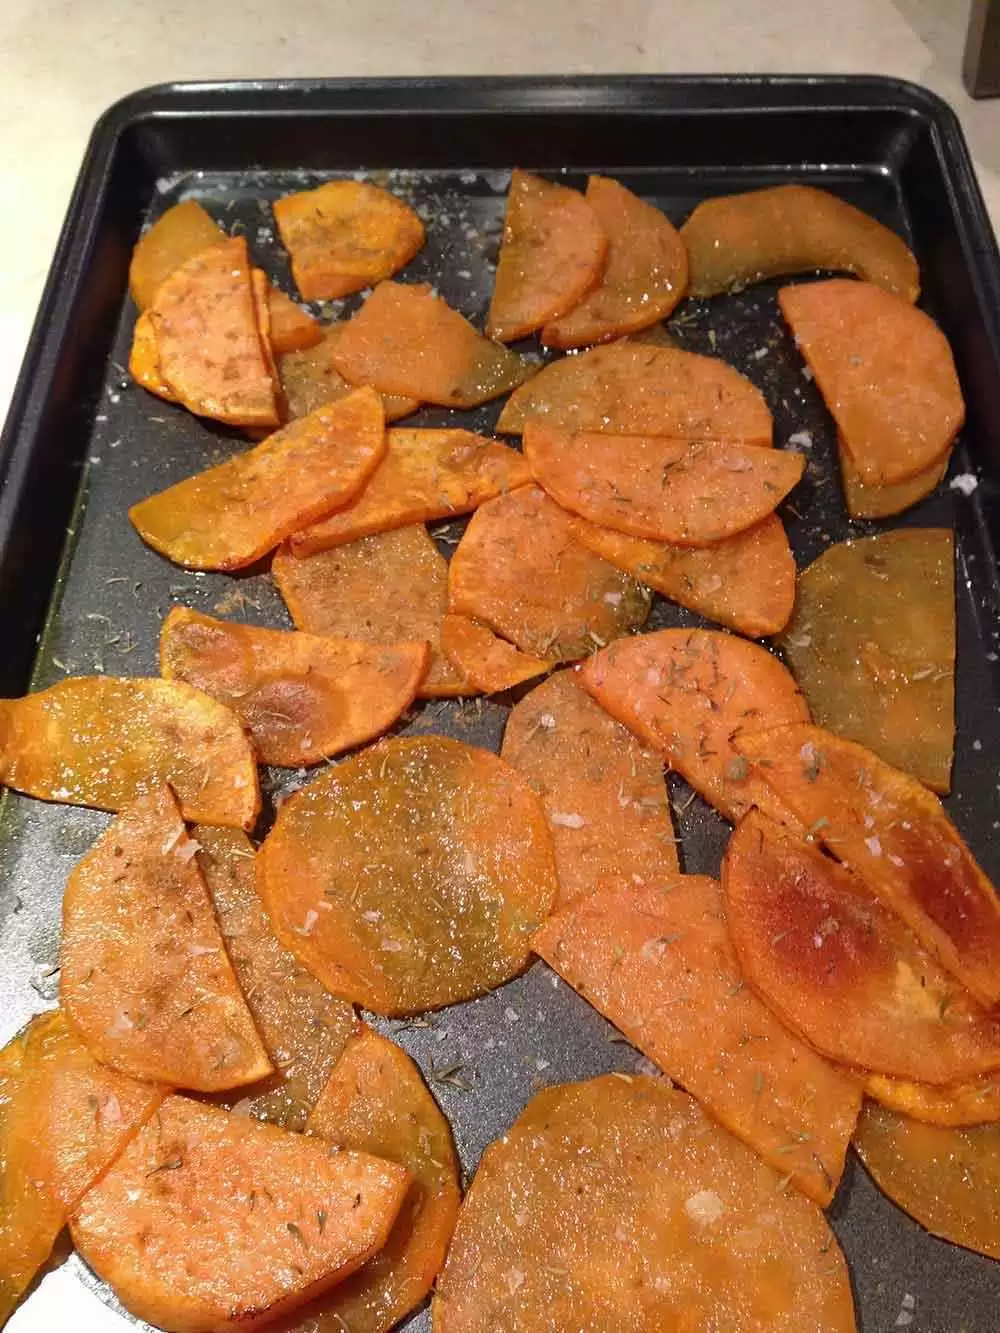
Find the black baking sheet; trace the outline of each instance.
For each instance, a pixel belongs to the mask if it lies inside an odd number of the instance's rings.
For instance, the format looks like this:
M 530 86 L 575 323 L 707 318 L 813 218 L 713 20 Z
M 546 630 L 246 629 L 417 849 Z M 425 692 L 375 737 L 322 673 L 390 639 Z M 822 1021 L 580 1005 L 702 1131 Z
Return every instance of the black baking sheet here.
M 4 630 L 0 686 L 6 694 L 44 686 L 68 674 L 155 674 L 160 621 L 172 603 L 275 627 L 290 622 L 263 566 L 237 578 L 175 569 L 142 545 L 125 518 L 128 505 L 246 445 L 236 433 L 209 425 L 134 388 L 124 371 L 135 313 L 125 289 L 129 252 L 143 224 L 183 198 L 198 198 L 228 230 L 243 230 L 256 260 L 291 293 L 287 260 L 275 237 L 269 201 L 333 176 L 363 174 L 413 202 L 428 223 L 428 246 L 405 271 L 405 280 L 430 280 L 460 311 L 480 323 L 488 302 L 510 168 L 517 164 L 582 187 L 590 170 L 613 175 L 679 222 L 706 196 L 790 179 L 828 187 L 906 235 L 920 259 L 927 309 L 942 323 L 954 346 L 971 416 L 948 475 L 976 478 L 971 495 L 948 484 L 909 514 L 883 525 L 847 522 L 837 479 L 832 425 L 777 313 L 774 284 L 679 307 L 669 325 L 685 348 L 719 355 L 758 383 L 774 413 L 777 443 L 807 431 L 808 474 L 783 512 L 800 568 L 834 541 L 902 523 L 952 525 L 957 536 L 958 744 L 950 812 L 989 874 L 1000 879 L 1000 741 L 996 538 L 1000 537 L 1000 263 L 958 126 L 948 109 L 918 88 L 881 79 L 666 79 L 479 80 L 178 86 L 141 93 L 110 111 L 92 140 L 0 449 L 0 615 Z M 451 1122 L 466 1175 L 540 1086 L 646 1063 L 541 962 L 495 993 L 411 1024 L 372 1020 L 415 1056 Z M 849 1259 L 863 1333 L 905 1326 L 922 1333 L 993 1333 L 999 1325 L 1000 1266 L 930 1237 L 877 1193 L 853 1155 L 830 1215 Z M 8 792 L 0 805 L 0 1041 L 56 997 L 60 899 L 66 875 L 108 818 L 96 812 L 43 804 Z M 497 749 L 509 700 L 419 704 L 398 731 L 443 733 Z M 686 871 L 716 873 L 728 827 L 673 775 L 670 780 Z M 465 413 L 423 409 L 410 423 L 491 428 L 498 404 Z M 305 770 L 267 772 L 264 830 L 274 797 L 309 780 Z M 657 597 L 650 626 L 704 623 Z M 470 1092 L 434 1080 L 434 1072 L 458 1063 Z M 464 524 L 432 525 L 446 556 Z M 326 318 L 355 309 L 354 298 L 312 308 Z M 403 1325 L 413 1333 L 429 1326 L 421 1312 Z

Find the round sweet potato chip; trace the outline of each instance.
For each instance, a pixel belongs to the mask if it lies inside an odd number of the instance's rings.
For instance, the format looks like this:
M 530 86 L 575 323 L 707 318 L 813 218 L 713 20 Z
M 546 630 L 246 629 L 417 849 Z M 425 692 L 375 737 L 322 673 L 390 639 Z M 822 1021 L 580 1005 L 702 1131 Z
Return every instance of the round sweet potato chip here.
M 870 1073 L 865 1080 L 865 1093 L 887 1109 L 929 1124 L 959 1127 L 979 1125 L 1000 1121 L 1000 1074 L 993 1073 L 964 1083 L 940 1087 Z

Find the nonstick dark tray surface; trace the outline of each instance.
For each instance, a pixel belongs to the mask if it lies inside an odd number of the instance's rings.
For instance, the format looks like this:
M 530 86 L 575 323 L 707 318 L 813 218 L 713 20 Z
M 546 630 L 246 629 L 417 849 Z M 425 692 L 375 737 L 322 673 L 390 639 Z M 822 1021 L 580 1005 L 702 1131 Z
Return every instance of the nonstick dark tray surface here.
M 970 417 L 944 485 L 918 508 L 883 525 L 847 521 L 837 478 L 832 424 L 777 313 L 774 283 L 678 308 L 669 326 L 685 348 L 721 356 L 759 384 L 774 414 L 777 444 L 808 432 L 808 474 L 783 512 L 800 568 L 834 541 L 902 524 L 951 525 L 957 535 L 958 742 L 950 812 L 989 874 L 1000 882 L 1000 688 L 997 559 L 1000 519 L 1000 261 L 957 120 L 946 106 L 918 87 L 876 78 L 621 78 L 610 79 L 438 80 L 180 85 L 147 90 L 112 108 L 95 130 L 69 212 L 0 448 L 0 621 L 4 629 L 0 690 L 9 695 L 43 687 L 68 674 L 156 675 L 159 623 L 174 603 L 259 624 L 288 626 L 288 616 L 263 566 L 238 577 L 187 574 L 145 548 L 126 520 L 128 505 L 246 445 L 237 434 L 207 424 L 136 389 L 125 371 L 135 311 L 127 294 L 128 255 L 144 223 L 183 198 L 196 197 L 230 230 L 243 230 L 257 262 L 294 294 L 269 207 L 274 197 L 334 177 L 361 173 L 413 201 L 428 223 L 428 245 L 402 276 L 430 282 L 477 323 L 488 303 L 510 168 L 516 164 L 582 187 L 590 170 L 613 175 L 680 222 L 705 197 L 794 179 L 831 189 L 907 236 L 920 261 L 925 305 L 953 343 Z M 584 1001 L 538 961 L 520 978 L 484 998 L 409 1023 L 371 1020 L 414 1055 L 451 1122 L 467 1179 L 483 1151 L 543 1085 L 647 1065 Z M 829 1215 L 849 1259 L 863 1333 L 906 1327 L 921 1333 L 994 1333 L 1000 1325 L 1000 1265 L 931 1237 L 881 1196 L 853 1155 Z M 0 810 L 0 1041 L 57 997 L 60 901 L 66 876 L 109 817 L 5 793 Z M 399 732 L 436 732 L 497 749 L 510 700 L 502 698 L 469 702 L 437 701 L 414 707 Z M 716 874 L 728 827 L 674 774 L 670 780 L 685 870 Z M 423 409 L 411 423 L 491 429 L 497 404 L 463 414 Z M 308 773 L 266 771 L 265 832 L 275 797 L 308 781 Z M 649 627 L 704 623 L 658 597 Z M 432 527 L 446 555 L 463 527 L 459 522 Z M 355 309 L 355 298 L 313 309 L 326 318 Z M 403 1324 L 412 1333 L 430 1327 L 422 1311 Z M 73 1258 L 81 1274 L 111 1303 L 107 1291 Z M 975 477 L 976 489 L 948 484 L 959 475 Z

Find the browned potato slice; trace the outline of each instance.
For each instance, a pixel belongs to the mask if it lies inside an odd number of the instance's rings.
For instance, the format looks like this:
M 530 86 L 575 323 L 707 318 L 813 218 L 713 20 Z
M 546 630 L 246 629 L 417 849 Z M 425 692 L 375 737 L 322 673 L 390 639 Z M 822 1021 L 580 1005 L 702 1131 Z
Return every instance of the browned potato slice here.
M 322 337 L 313 345 L 278 355 L 278 368 L 289 418 L 296 419 L 307 415 L 318 408 L 354 392 L 355 386 L 343 378 L 333 364 L 332 355 L 335 344 L 345 325 L 335 324 L 322 330 Z M 419 407 L 419 400 L 392 394 L 381 394 L 386 421 L 390 422 L 409 415 Z

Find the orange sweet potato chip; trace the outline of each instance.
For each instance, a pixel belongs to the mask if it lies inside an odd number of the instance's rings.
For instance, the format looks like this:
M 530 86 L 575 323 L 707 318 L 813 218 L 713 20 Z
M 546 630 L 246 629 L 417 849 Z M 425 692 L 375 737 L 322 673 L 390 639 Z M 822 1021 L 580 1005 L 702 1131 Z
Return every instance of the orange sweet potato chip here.
M 699 549 L 634 537 L 574 516 L 569 528 L 576 540 L 667 598 L 714 621 L 754 638 L 777 633 L 785 626 L 792 613 L 796 591 L 796 565 L 782 522 L 773 514 L 758 525 L 731 538 Z
M 258 776 L 252 748 L 235 713 L 196 687 L 157 679 L 84 677 L 67 679 L 43 691 L 16 699 L 0 700 L 0 783 L 41 799 L 116 811 L 163 782 L 171 784 L 187 818 L 215 824 L 252 828 L 260 808 Z
M 159 356 L 154 325 L 148 313 L 143 313 L 138 319 L 135 326 L 128 364 L 130 373 L 135 381 L 142 387 L 166 401 L 177 402 L 176 396 L 160 375 Z
M 541 417 L 548 425 L 570 431 L 605 431 L 620 434 L 650 434 L 690 440 L 726 440 L 766 446 L 772 442 L 772 420 L 763 396 L 742 374 L 719 360 L 672 348 L 623 341 L 550 362 L 530 383 L 514 391 L 502 411 L 496 427 L 500 432 L 519 434 L 530 417 Z
M 624 435 L 560 430 L 537 418 L 526 421 L 523 436 L 524 453 L 536 481 L 563 507 L 595 523 L 635 536 L 687 546 L 705 546 L 729 538 L 762 522 L 801 479 L 805 459 L 800 453 L 737 443 L 677 440 L 659 436 Z
M 592 893 L 609 874 L 636 883 L 649 882 L 678 869 L 677 845 L 660 757 L 641 745 L 630 732 L 594 702 L 579 683 L 573 671 L 561 671 L 533 689 L 510 711 L 500 756 L 521 773 L 541 797 L 553 839 L 559 883 L 558 907 Z
M 275 356 L 306 350 L 319 344 L 323 337 L 323 327 L 281 290 L 269 284 L 267 294 L 271 347 Z
M 526 653 L 543 659 L 568 660 L 581 657 L 643 623 L 649 613 L 649 594 L 620 571 L 575 540 L 571 534 L 569 517 L 538 487 L 526 486 L 485 503 L 476 511 L 455 551 L 448 569 L 449 611 L 483 621 Z
M 298 768 L 364 743 L 390 727 L 413 700 L 427 667 L 429 650 L 426 642 L 375 646 L 352 641 L 220 621 L 186 608 L 174 607 L 163 624 L 160 643 L 162 676 L 197 686 L 233 709 L 247 728 L 262 763 Z
M 278 199 L 272 206 L 280 235 L 290 255 L 293 276 L 301 294 L 306 300 L 327 300 L 343 297 L 392 276 L 409 262 L 423 246 L 425 235 L 423 223 L 413 209 L 388 191 L 366 182 L 342 180 Z
M 469 512 L 488 499 L 531 481 L 531 470 L 522 455 L 507 446 L 465 430 L 445 429 L 396 429 L 389 432 L 386 456 L 359 496 L 351 504 L 290 538 L 295 554 L 307 554 L 382 531 Z
M 926 949 L 986 1007 L 1000 1002 L 1000 905 L 995 891 L 935 797 L 916 780 L 889 766 L 867 749 L 807 723 L 739 734 L 734 743 L 751 764 L 753 781 L 768 785 L 829 850 L 865 880 L 868 886 L 912 929 Z
M 552 847 L 541 804 L 522 777 L 493 754 L 446 739 L 432 736 L 386 741 L 327 771 L 284 803 L 258 857 L 260 893 L 279 937 L 332 992 L 384 1014 L 414 1013 L 483 994 L 519 972 L 528 961 L 528 937 L 550 910 L 557 889 Z
M 446 614 L 441 623 L 441 651 L 472 689 L 488 693 L 501 692 L 547 672 L 556 664 L 552 661 L 536 658 L 522 652 L 495 634 L 486 626 L 466 616 Z
M 292 533 L 351 500 L 361 490 L 385 453 L 384 419 L 378 394 L 364 388 L 343 399 L 321 408 L 268 437 L 264 442 L 131 507 L 128 516 L 144 541 L 173 562 L 189 568 L 231 570 L 247 566 L 268 553 Z
M 333 348 L 345 325 L 335 324 L 323 329 L 321 339 L 305 349 L 281 354 L 278 363 L 289 419 L 296 419 L 307 415 L 318 408 L 350 394 L 355 388 L 336 371 L 332 358 Z M 415 411 L 420 406 L 416 399 L 390 394 L 381 394 L 385 420 L 394 421 Z
M 578 192 L 516 168 L 512 174 L 492 299 L 486 325 L 487 336 L 503 342 L 516 341 L 573 308 L 599 282 L 610 242 L 597 213 Z
M 140 311 L 145 311 L 151 306 L 161 285 L 176 269 L 203 252 L 226 241 L 226 235 L 197 200 L 186 200 L 168 209 L 141 237 L 134 248 L 129 271 L 129 283 L 132 296 Z
M 451 408 L 473 407 L 502 395 L 526 381 L 537 367 L 481 334 L 426 284 L 408 285 L 382 281 L 343 330 L 333 347 L 332 359 L 337 371 L 353 384 L 370 384 L 381 392 L 401 395 Z
M 928 473 L 947 453 L 965 418 L 964 404 L 948 340 L 929 316 L 902 298 L 872 284 L 834 278 L 824 282 L 783 287 L 779 293 L 779 304 L 838 428 L 841 448 L 849 455 L 853 469 L 864 483 L 895 484 Z
M 888 1109 L 922 1122 L 944 1126 L 962 1127 L 992 1123 L 1000 1120 L 1000 1074 L 993 1073 L 961 1084 L 939 1087 L 870 1073 L 865 1080 L 865 1094 Z
M 851 518 L 872 519 L 895 516 L 915 505 L 935 489 L 946 473 L 951 456 L 950 451 L 926 470 L 905 481 L 889 484 L 869 483 L 863 480 L 846 450 L 838 443 L 838 458 L 846 509 Z
M 574 348 L 605 341 L 647 329 L 667 317 L 686 293 L 688 278 L 688 258 L 683 239 L 666 217 L 658 210 L 609 177 L 590 176 L 585 197 L 609 239 L 608 257 L 598 285 L 567 313 L 545 324 L 540 336 L 545 345 L 561 348 Z
M 710 296 L 768 278 L 812 270 L 846 271 L 913 302 L 919 294 L 919 274 L 916 260 L 902 239 L 870 216 L 828 192 L 814 187 L 792 184 L 706 200 L 697 206 L 680 231 L 690 259 L 690 289 L 692 296 Z

